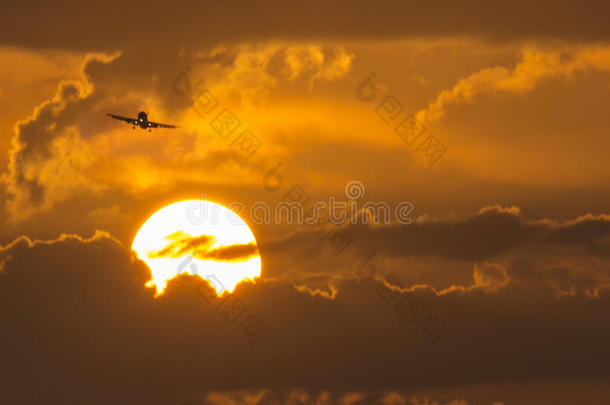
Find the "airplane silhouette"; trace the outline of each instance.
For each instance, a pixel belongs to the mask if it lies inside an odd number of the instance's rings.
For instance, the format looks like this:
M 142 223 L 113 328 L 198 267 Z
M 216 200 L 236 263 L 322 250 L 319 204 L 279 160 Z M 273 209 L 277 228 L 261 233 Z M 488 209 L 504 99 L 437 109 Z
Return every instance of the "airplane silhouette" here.
M 132 125 L 134 130 L 138 125 L 143 129 L 147 129 L 151 132 L 151 128 L 177 128 L 177 126 L 173 125 L 159 123 L 148 121 L 148 115 L 142 111 L 138 113 L 138 118 L 133 118 L 125 117 L 108 113 L 107 115 L 115 119 L 124 121 Z

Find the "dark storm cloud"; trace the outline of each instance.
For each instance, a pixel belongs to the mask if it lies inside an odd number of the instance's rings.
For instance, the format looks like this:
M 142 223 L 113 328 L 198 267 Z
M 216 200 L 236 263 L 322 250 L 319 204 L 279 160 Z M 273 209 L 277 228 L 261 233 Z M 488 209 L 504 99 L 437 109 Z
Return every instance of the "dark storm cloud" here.
M 483 2 L 472 0 L 457 2 L 426 2 L 387 0 L 372 2 L 365 1 L 305 2 L 254 1 L 208 2 L 187 0 L 174 2 L 150 1 L 144 4 L 113 1 L 95 4 L 73 1 L 63 2 L 61 6 L 49 1 L 37 2 L 34 8 L 22 2 L 12 1 L 4 7 L 0 20 L 2 44 L 57 48 L 66 47 L 84 49 L 138 47 L 154 53 L 168 44 L 202 44 L 221 41 L 238 41 L 277 38 L 382 38 L 460 36 L 476 36 L 493 39 L 515 39 L 545 37 L 578 40 L 610 40 L 610 29 L 607 23 L 608 3 L 598 0 L 585 4 L 574 1 L 539 1 Z
M 547 248 L 554 245 L 578 248 L 590 253 L 606 256 L 610 253 L 610 246 L 603 241 L 610 236 L 610 217 L 603 215 L 586 215 L 570 221 L 533 220 L 525 218 L 516 207 L 506 208 L 492 206 L 483 209 L 472 217 L 459 220 L 449 220 L 427 221 L 422 224 L 369 225 L 363 224 L 346 225 L 345 229 L 352 235 L 359 235 L 360 247 L 363 252 L 373 251 L 392 257 L 406 257 L 416 255 L 426 255 L 464 261 L 475 261 L 491 259 L 518 248 L 529 247 Z M 272 252 L 279 249 L 317 246 L 311 240 L 319 239 L 319 235 L 310 233 L 306 230 L 300 230 L 285 238 L 264 243 L 261 249 L 267 249 Z
M 604 254 L 609 255 L 608 245 L 604 250 L 597 244 L 601 239 L 606 238 L 610 235 L 610 216 L 606 215 L 595 216 L 589 214 L 572 221 L 569 221 L 553 229 L 548 236 L 548 241 L 570 245 L 585 245 L 596 251 L 590 253 Z
M 126 403 L 168 404 L 182 400 L 186 394 L 204 393 L 216 390 L 288 390 L 296 386 L 315 391 L 346 392 L 355 389 L 374 393 L 393 389 L 410 391 L 514 380 L 532 383 L 541 378 L 588 378 L 607 375 L 610 352 L 607 345 L 609 297 L 603 294 L 593 299 L 581 295 L 558 299 L 550 289 L 530 284 L 506 287 L 492 294 L 481 291 L 456 291 L 438 295 L 425 287 L 414 291 L 419 300 L 448 326 L 447 332 L 432 346 L 427 346 L 413 323 L 407 323 L 378 295 L 383 287 L 372 281 L 346 281 L 337 285 L 339 292 L 333 300 L 298 292 L 289 283 L 263 282 L 239 286 L 234 294 L 267 325 L 269 333 L 254 346 L 248 345 L 237 330 L 241 320 L 226 324 L 213 305 L 201 299 L 195 291 L 201 281 L 188 275 L 170 282 L 164 296 L 154 299 L 154 291 L 143 286 L 150 276 L 147 268 L 114 239 L 99 233 L 90 240 L 68 235 L 52 242 L 35 242 L 23 237 L 0 251 L 3 264 L 0 277 L 0 321 L 4 328 L 0 336 L 2 396 L 7 402 Z
M 424 224 L 362 225 L 348 225 L 339 231 L 347 233 L 353 241 L 337 256 L 330 228 L 316 233 L 302 228 L 284 237 L 261 238 L 258 243 L 265 263 L 264 273 L 266 277 L 300 281 L 294 283 L 304 290 L 332 297 L 337 281 L 359 275 L 368 267 L 375 270 L 378 278 L 406 291 L 414 285 L 426 285 L 440 294 L 453 290 L 494 292 L 509 285 L 516 288 L 526 282 L 553 289 L 558 296 L 579 294 L 597 296 L 610 288 L 610 222 L 606 215 L 587 215 L 568 221 L 537 220 L 526 218 L 516 207 L 504 208 L 494 206 L 485 208 L 472 217 L 448 220 L 427 220 Z M 316 283 L 311 280 L 312 276 L 320 278 Z
M 367 230 L 373 247 L 377 251 L 393 256 L 405 256 L 413 254 L 426 255 L 435 255 L 458 260 L 486 260 L 520 247 L 529 246 L 544 248 L 553 245 L 560 245 L 588 249 L 596 247 L 598 254 L 606 255 L 610 254 L 610 246 L 595 243 L 610 235 L 610 218 L 604 215 L 598 216 L 588 215 L 569 222 L 539 221 L 526 219 L 516 210 L 504 210 L 498 207 L 491 207 L 468 219 L 456 222 L 447 222 L 443 221 L 427 223 L 420 226 L 406 225 L 396 225 L 378 228 L 372 227 Z
M 249 243 L 245 244 L 238 244 L 220 247 L 204 252 L 197 252 L 196 257 L 203 259 L 208 259 L 228 261 L 236 261 L 245 260 L 258 254 L 258 250 L 255 243 Z

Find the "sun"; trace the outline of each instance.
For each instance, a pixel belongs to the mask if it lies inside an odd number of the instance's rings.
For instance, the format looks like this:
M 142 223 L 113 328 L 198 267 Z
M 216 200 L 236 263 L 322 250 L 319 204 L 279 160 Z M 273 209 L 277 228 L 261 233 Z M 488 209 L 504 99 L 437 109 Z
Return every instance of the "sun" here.
M 183 273 L 197 275 L 209 281 L 219 295 L 224 291 L 232 291 L 239 282 L 260 277 L 261 269 L 261 259 L 254 236 L 246 223 L 235 213 L 222 205 L 203 200 L 187 200 L 171 204 L 155 212 L 141 227 L 135 237 L 132 246 L 138 257 L 148 265 L 152 274 L 152 279 L 146 286 L 155 286 L 158 294 L 162 294 L 169 280 Z

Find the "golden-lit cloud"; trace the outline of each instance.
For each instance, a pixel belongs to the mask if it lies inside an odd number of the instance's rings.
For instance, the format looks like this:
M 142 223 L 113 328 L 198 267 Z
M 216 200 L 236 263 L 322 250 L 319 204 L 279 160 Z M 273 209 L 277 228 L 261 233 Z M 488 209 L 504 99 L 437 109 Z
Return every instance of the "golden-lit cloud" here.
M 17 122 L 9 156 L 8 172 L 4 173 L 2 179 L 9 196 L 6 207 L 13 221 L 20 221 L 29 217 L 34 213 L 51 209 L 54 204 L 81 193 L 100 191 L 104 186 L 96 184 L 84 174 L 89 170 L 97 157 L 87 143 L 83 141 L 79 128 L 72 120 L 81 110 L 88 108 L 96 97 L 90 84 L 85 81 L 66 82 L 62 81 L 59 85 L 55 96 L 36 107 L 31 117 Z M 87 55 L 86 60 L 107 63 L 113 59 L 109 56 Z
M 485 68 L 457 81 L 453 88 L 441 92 L 433 102 L 424 110 L 420 110 L 417 114 L 418 119 L 430 123 L 437 121 L 443 117 L 448 106 L 471 102 L 480 94 L 485 92 L 504 91 L 511 93 L 520 94 L 532 91 L 541 80 L 555 78 L 571 79 L 577 72 L 598 71 L 610 72 L 610 48 L 605 46 L 576 46 L 549 50 L 527 47 L 522 50 L 520 60 L 512 69 L 504 66 L 497 66 Z
M 198 91 L 208 88 L 219 99 L 248 106 L 253 105 L 264 106 L 270 103 L 270 97 L 279 95 L 295 86 L 305 91 L 312 91 L 316 82 L 329 82 L 343 79 L 350 71 L 354 56 L 341 46 L 325 47 L 317 45 L 291 45 L 269 43 L 261 46 L 244 45 L 227 48 L 214 49 L 207 55 L 197 58 L 189 82 L 194 97 L 198 96 Z M 230 55 L 230 57 L 217 58 L 216 55 Z M 198 60 L 205 63 L 197 63 Z
M 510 281 L 506 268 L 496 263 L 485 262 L 480 264 L 475 264 L 473 277 L 474 281 L 474 286 L 471 288 L 479 288 L 487 292 L 495 292 L 501 288 L 505 287 Z
M 211 90 L 223 107 L 229 108 L 263 143 L 252 164 L 245 164 L 230 140 L 224 141 L 209 127 L 214 114 L 203 118 L 189 109 L 189 104 L 174 103 L 171 82 L 181 70 L 162 65 L 156 75 L 133 64 L 137 56 L 132 50 L 104 55 L 89 55 L 81 61 L 82 71 L 72 73 L 80 81 L 61 84 L 56 97 L 38 107 L 48 113 L 34 112 L 29 120 L 22 120 L 14 139 L 11 156 L 16 156 L 4 176 L 9 216 L 15 221 L 31 218 L 35 214 L 51 210 L 60 202 L 73 201 L 78 194 L 102 198 L 116 193 L 137 199 L 160 192 L 169 193 L 191 192 L 195 189 L 219 189 L 228 181 L 247 189 L 261 188 L 261 179 L 273 164 L 290 161 L 294 182 L 308 182 L 323 194 L 338 189 L 348 176 L 363 177 L 397 168 L 419 174 L 389 179 L 377 174 L 370 179 L 383 188 L 387 198 L 397 198 L 393 190 L 426 188 L 427 169 L 420 167 L 413 154 L 375 112 L 375 105 L 363 105 L 354 95 L 355 87 L 362 78 L 355 62 L 371 64 L 390 62 L 387 55 L 381 53 L 376 63 L 375 47 L 369 43 L 339 46 L 334 43 L 305 43 L 272 42 L 260 44 L 225 45 L 186 54 L 184 66 L 191 62 L 190 78 L 194 97 L 205 87 Z M 601 46 L 526 47 L 512 68 L 503 53 L 486 44 L 481 51 L 486 59 L 480 65 L 499 59 L 505 62 L 472 73 L 448 91 L 432 92 L 438 73 L 427 73 L 428 84 L 417 84 L 412 94 L 420 106 L 433 99 L 428 108 L 419 112 L 440 118 L 449 106 L 472 103 L 479 96 L 496 92 L 527 96 L 551 78 L 578 80 L 582 72 L 607 72 L 609 51 Z M 480 140 L 461 128 L 442 128 L 450 138 L 466 137 L 450 147 L 447 157 L 455 171 L 440 165 L 437 172 L 453 181 L 477 188 L 476 181 L 556 184 L 577 182 L 582 179 L 593 182 L 607 170 L 580 152 L 573 165 L 590 165 L 590 169 L 560 173 L 544 169 L 552 159 L 573 154 L 573 150 L 558 147 L 546 157 L 523 150 L 519 152 L 524 159 L 536 159 L 541 169 L 531 173 L 530 165 L 519 165 L 510 171 L 498 163 L 511 163 L 499 155 L 508 148 L 515 152 L 521 145 L 495 137 Z M 140 109 L 153 109 L 152 116 L 178 123 L 184 128 L 175 132 L 143 134 L 106 120 L 103 113 L 111 111 L 133 114 Z M 426 63 L 438 63 L 451 55 L 452 46 L 468 47 L 463 44 L 422 42 L 399 44 L 413 58 L 426 53 Z M 425 206 L 438 205 L 447 195 L 430 196 Z M 475 63 L 463 58 L 459 71 L 465 71 Z M 25 146 L 28 137 L 38 150 L 30 154 Z M 488 123 L 483 115 L 480 125 L 502 127 L 502 122 Z M 71 125 L 59 123 L 61 116 L 73 121 Z M 331 160 L 330 155 L 344 155 L 342 160 Z M 388 85 L 387 90 L 398 93 L 401 89 Z M 59 156 L 66 156 L 65 163 L 58 163 Z M 49 140 L 66 137 L 64 143 Z M 597 139 L 600 135 L 592 130 L 590 136 Z M 35 139 L 34 131 L 46 134 Z M 408 72 L 417 75 L 419 66 Z M 89 207 L 87 212 L 103 207 Z M 439 188 L 434 193 L 447 193 Z M 139 79 L 126 80 L 131 75 Z M 406 103 L 412 97 L 400 99 Z
M 74 234 L 62 234 L 57 238 L 48 240 L 38 239 L 33 239 L 26 235 L 19 236 L 9 243 L 5 245 L 0 245 L 0 258 L 4 260 L 1 264 L 6 264 L 6 261 L 10 260 L 10 251 L 22 244 L 30 248 L 34 248 L 40 245 L 47 245 L 60 244 L 66 242 L 75 241 L 84 244 L 93 244 L 100 241 L 110 241 L 118 246 L 122 246 L 122 243 L 117 239 L 111 236 L 108 232 L 96 230 L 91 237 L 84 237 Z M 0 266 L 0 270 L 2 270 L 2 266 Z

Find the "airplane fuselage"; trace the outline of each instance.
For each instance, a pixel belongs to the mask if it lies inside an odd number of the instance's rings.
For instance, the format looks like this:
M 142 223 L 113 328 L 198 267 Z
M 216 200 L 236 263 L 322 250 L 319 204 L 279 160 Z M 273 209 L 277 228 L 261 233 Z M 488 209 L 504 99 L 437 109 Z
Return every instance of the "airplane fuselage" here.
M 146 129 L 150 126 L 147 118 L 147 114 L 144 112 L 142 111 L 138 113 L 138 124 L 141 128 Z

